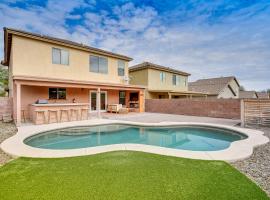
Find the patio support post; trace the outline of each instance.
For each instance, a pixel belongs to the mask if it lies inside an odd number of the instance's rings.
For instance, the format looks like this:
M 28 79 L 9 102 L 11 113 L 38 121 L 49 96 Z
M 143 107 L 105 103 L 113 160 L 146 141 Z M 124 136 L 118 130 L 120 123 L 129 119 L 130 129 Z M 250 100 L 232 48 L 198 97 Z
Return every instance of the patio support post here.
M 139 93 L 139 112 L 144 112 L 145 110 L 145 97 L 144 96 L 145 94 L 144 90 L 140 90 Z
M 101 106 L 100 103 L 101 98 L 100 95 L 101 91 L 100 93 L 100 88 L 98 88 L 97 91 L 97 110 L 98 118 L 101 118 L 100 107 Z
M 21 125 L 21 85 L 20 83 L 16 83 L 16 125 L 19 126 Z

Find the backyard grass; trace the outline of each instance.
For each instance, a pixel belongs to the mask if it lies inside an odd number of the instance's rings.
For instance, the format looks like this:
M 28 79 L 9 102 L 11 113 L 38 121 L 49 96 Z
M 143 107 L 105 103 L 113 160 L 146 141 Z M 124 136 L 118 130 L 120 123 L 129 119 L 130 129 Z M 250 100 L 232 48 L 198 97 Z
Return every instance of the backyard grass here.
M 22 200 L 39 199 L 63 199 L 67 200 L 72 199 L 118 199 L 116 200 L 127 199 L 172 199 L 191 200 L 196 199 L 231 200 L 235 199 L 240 200 L 259 200 L 268 199 L 267 195 L 255 184 L 228 164 L 220 161 L 204 161 L 170 157 L 138 152 L 120 151 L 89 156 L 69 158 L 53 159 L 40 159 L 20 158 L 0 167 L 0 199 L 18 199 Z

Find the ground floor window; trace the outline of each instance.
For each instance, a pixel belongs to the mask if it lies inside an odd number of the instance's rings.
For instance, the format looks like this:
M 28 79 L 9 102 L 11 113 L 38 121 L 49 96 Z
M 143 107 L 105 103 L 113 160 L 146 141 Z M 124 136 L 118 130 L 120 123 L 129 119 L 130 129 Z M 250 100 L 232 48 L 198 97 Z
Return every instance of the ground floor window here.
M 126 105 L 126 92 L 124 91 L 119 91 L 119 104 Z
M 49 88 L 49 99 L 66 99 L 66 88 Z

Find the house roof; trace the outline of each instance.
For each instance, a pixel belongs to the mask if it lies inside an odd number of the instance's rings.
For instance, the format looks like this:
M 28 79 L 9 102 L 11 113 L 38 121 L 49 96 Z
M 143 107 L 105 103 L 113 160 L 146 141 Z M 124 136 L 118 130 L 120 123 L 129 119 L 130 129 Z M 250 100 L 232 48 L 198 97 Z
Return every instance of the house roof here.
M 43 35 L 39 34 L 11 28 L 6 28 L 5 26 L 4 31 L 4 51 L 5 57 L 3 62 L 2 60 L 2 64 L 7 65 L 8 65 L 9 61 L 10 52 L 12 40 L 12 35 L 16 35 L 24 37 L 33 39 L 47 42 L 77 49 L 83 50 L 89 52 L 112 57 L 125 60 L 127 61 L 131 61 L 133 59 L 131 58 L 123 55 L 100 49 L 96 48 L 72 41 L 53 37 L 47 35 Z
M 228 77 L 213 78 L 207 79 L 200 79 L 194 82 L 190 82 L 188 85 L 188 89 L 192 91 L 200 92 L 204 93 L 208 93 L 210 95 L 218 95 L 224 88 L 228 86 L 228 85 L 231 80 L 235 80 L 238 86 L 239 86 L 239 84 L 237 80 L 234 76 L 232 76 Z
M 249 98 L 254 98 L 254 94 L 255 95 L 257 99 L 258 97 L 256 91 L 239 91 L 239 98 L 244 98 L 242 99 Z
M 145 69 L 154 69 L 162 71 L 169 72 L 176 74 L 187 76 L 188 76 L 191 74 L 178 70 L 168 67 L 163 66 L 148 62 L 145 62 L 129 67 L 129 72 L 137 71 Z
M 269 98 L 269 93 L 265 92 L 257 92 L 258 98 L 261 99 L 269 99 L 270 97 Z

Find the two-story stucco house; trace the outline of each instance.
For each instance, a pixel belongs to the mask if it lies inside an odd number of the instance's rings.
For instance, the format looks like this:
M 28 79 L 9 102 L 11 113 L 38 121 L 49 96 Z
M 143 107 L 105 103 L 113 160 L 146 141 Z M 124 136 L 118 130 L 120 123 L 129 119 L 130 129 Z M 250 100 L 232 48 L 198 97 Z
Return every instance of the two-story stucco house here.
M 108 104 L 121 104 L 127 107 L 133 107 L 139 112 L 144 112 L 144 87 L 132 85 L 128 84 L 128 64 L 132 59 L 126 56 L 106 51 L 70 41 L 8 28 L 4 28 L 4 59 L 1 63 L 9 67 L 9 94 L 13 101 L 13 116 L 18 125 L 25 119 L 49 121 L 55 116 L 56 121 L 62 120 L 63 116 L 67 118 L 82 118 L 90 112 L 106 110 Z
M 144 62 L 140 64 L 129 67 L 130 83 L 135 84 L 143 85 L 147 87 L 145 94 L 146 99 L 152 99 L 175 98 L 185 98 L 195 96 L 206 96 L 204 93 L 198 92 L 188 91 L 188 77 L 190 74 L 182 71 L 167 67 L 155 64 L 148 62 Z

